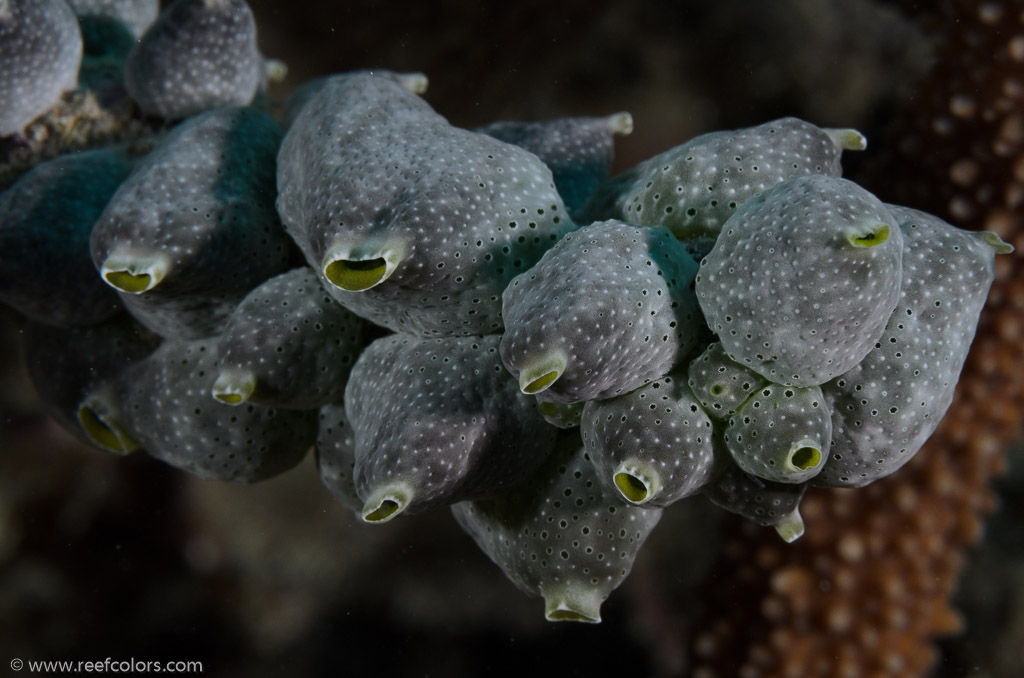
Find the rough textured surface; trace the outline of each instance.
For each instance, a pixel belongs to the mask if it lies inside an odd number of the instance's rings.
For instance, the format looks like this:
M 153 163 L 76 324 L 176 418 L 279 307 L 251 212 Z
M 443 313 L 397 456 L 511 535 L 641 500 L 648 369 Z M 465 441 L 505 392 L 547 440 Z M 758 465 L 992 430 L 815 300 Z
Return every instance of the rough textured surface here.
M 510 279 L 531 267 L 558 238 L 573 226 L 554 187 L 550 171 L 534 154 L 493 138 L 451 126 L 424 101 L 392 78 L 359 73 L 331 78 L 306 103 L 288 131 L 279 156 L 278 205 L 284 224 L 305 254 L 309 264 L 324 275 L 332 295 L 356 313 L 393 330 L 423 335 L 480 335 L 501 331 L 501 293 Z
M 776 383 L 805 387 L 819 385 L 852 368 L 873 348 L 899 298 L 903 241 L 902 234 L 889 210 L 874 196 L 850 181 L 835 177 L 815 175 L 788 178 L 743 205 L 727 220 L 711 252 L 703 259 L 696 280 L 696 293 L 709 327 L 716 332 L 728 356 Z
M 563 434 L 559 447 L 542 468 L 520 486 L 494 498 L 456 504 L 451 508 L 459 524 L 523 592 L 544 598 L 546 618 L 553 621 L 600 621 L 600 606 L 609 595 L 625 579 L 641 546 L 662 515 L 660 509 L 642 509 L 627 504 L 600 481 L 575 431 Z
M 623 498 L 634 503 L 663 507 L 700 491 L 711 479 L 716 470 L 712 422 L 694 398 L 681 373 L 676 372 L 626 394 L 611 399 L 588 402 L 582 415 L 581 434 L 589 456 L 598 471 L 600 480 L 609 488 L 616 488 Z
M 683 247 L 666 228 L 637 228 L 614 220 L 592 224 L 564 237 L 534 268 L 514 279 L 502 295 L 506 330 L 501 339 L 502 361 L 527 393 L 544 393 L 543 397 L 554 402 L 568 403 L 618 396 L 666 374 L 696 347 L 701 320 L 691 286 L 696 266 Z
M 636 225 L 664 225 L 682 239 L 715 238 L 725 222 L 744 201 L 789 177 L 813 174 L 841 175 L 840 155 L 843 149 L 838 143 L 855 133 L 843 131 L 836 138 L 812 124 L 795 118 L 784 118 L 750 128 L 705 134 L 644 161 L 601 186 L 584 212 L 589 219 L 617 218 Z
M 357 490 L 364 503 L 364 518 L 375 522 L 406 511 L 412 513 L 436 506 L 489 494 L 511 486 L 537 466 L 552 448 L 555 430 L 541 418 L 533 399 L 520 393 L 502 366 L 498 353 L 499 336 L 476 337 L 420 338 L 398 334 L 376 340 L 364 350 L 352 372 L 345 394 L 345 411 L 354 428 Z
M 209 396 L 216 373 L 216 345 L 210 341 L 198 340 L 193 342 L 168 341 L 125 374 L 120 395 L 128 427 L 151 456 L 201 478 L 246 483 L 273 477 L 299 463 L 314 443 L 317 429 L 316 410 L 292 411 L 247 404 L 237 408 L 220 403 Z
M 307 267 L 300 267 L 269 279 L 251 291 L 232 312 L 222 333 L 217 337 L 219 374 L 213 385 L 213 396 L 229 405 L 247 402 L 296 409 L 308 409 L 341 402 L 348 376 L 363 345 L 363 321 L 334 301 L 323 288 L 316 273 Z
M 112 316 L 120 307 L 117 295 L 98 277 L 90 255 L 89 241 L 92 228 L 115 191 L 133 167 L 133 160 L 119 151 L 103 149 L 64 156 L 36 166 L 0 196 L 0 300 L 35 321 L 63 326 L 94 324 Z
M 170 119 L 178 119 L 220 106 L 243 106 L 251 103 L 264 77 L 264 61 L 257 48 L 255 20 L 245 0 L 177 0 L 163 11 L 155 23 L 149 27 L 128 57 L 125 66 L 125 89 L 145 114 Z
M 722 343 L 715 340 L 701 354 L 691 362 L 687 372 L 688 384 L 702 406 L 711 418 L 718 421 L 727 421 L 747 398 L 768 382 L 765 378 L 726 356 Z
M 0 5 L 0 138 L 23 132 L 26 126 L 57 103 L 62 93 L 76 89 L 79 68 L 82 59 L 83 43 L 77 20 L 73 12 L 64 0 L 4 0 Z
M 626 112 L 606 117 L 576 117 L 533 122 L 500 121 L 475 129 L 477 131 L 518 146 L 536 154 L 551 169 L 556 187 L 571 217 L 577 218 L 582 208 L 602 183 L 609 177 L 614 156 L 614 134 L 630 134 L 633 127 L 632 117 Z
M 293 249 L 274 208 L 274 159 L 282 136 L 275 120 L 253 108 L 223 108 L 194 117 L 174 128 L 139 164 L 113 196 L 91 233 L 91 254 L 97 270 L 117 290 L 124 304 L 142 323 L 163 336 L 186 339 L 209 336 L 222 328 L 228 314 L 250 289 L 267 278 L 288 269 Z
M 833 413 L 833 448 L 828 465 L 814 483 L 826 485 L 859 487 L 891 473 L 908 461 L 938 426 L 953 398 L 960 371 L 966 358 L 985 299 L 984 291 L 993 284 L 996 253 L 1007 247 L 992 234 L 963 231 L 929 215 L 914 210 L 891 207 L 904 234 L 903 278 L 899 302 L 874 348 L 857 366 L 821 387 Z
M 733 460 L 740 469 L 747 473 L 768 481 L 784 483 L 802 483 L 820 474 L 828 461 L 832 434 L 832 412 L 819 387 L 788 387 L 771 384 L 758 390 L 730 417 L 722 435 Z

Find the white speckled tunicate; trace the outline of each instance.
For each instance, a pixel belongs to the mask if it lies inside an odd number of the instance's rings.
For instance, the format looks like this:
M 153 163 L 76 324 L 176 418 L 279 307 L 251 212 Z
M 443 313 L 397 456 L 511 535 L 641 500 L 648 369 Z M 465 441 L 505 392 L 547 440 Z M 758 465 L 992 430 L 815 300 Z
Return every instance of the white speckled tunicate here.
M 701 405 L 713 420 L 726 421 L 748 397 L 768 382 L 765 378 L 731 359 L 726 355 L 721 343 L 716 341 L 711 343 L 702 354 L 692 361 L 687 372 L 688 384 Z
M 62 93 L 76 89 L 79 68 L 82 60 L 83 43 L 79 25 L 74 13 L 64 0 L 0 0 L 0 137 L 21 133 L 27 125 L 54 106 L 58 101 Z
M 908 208 L 889 206 L 904 234 L 903 280 L 900 298 L 884 329 L 870 353 L 853 369 L 821 387 L 833 410 L 833 438 L 831 458 L 813 484 L 859 487 L 892 473 L 910 460 L 938 425 L 952 401 L 954 390 L 976 330 L 979 316 L 994 278 L 994 255 L 1013 250 L 992 233 L 964 231 L 930 215 Z
M 540 415 L 532 398 L 522 395 L 501 364 L 498 354 L 499 336 L 427 338 L 398 334 L 375 340 L 363 352 L 351 374 L 345 394 L 345 411 L 354 428 L 356 463 L 356 487 L 365 504 L 362 517 L 369 522 L 383 522 L 400 513 L 421 511 L 430 507 L 490 494 L 512 485 L 538 465 L 551 450 L 556 432 Z
M 742 205 L 725 224 L 713 248 L 701 263 L 696 279 L 696 292 L 709 327 L 717 334 L 728 356 L 774 382 L 803 387 L 821 384 L 851 369 L 872 349 L 900 295 L 902 236 L 891 213 L 877 198 L 850 181 L 836 177 L 813 175 L 789 178 Z
M 843 150 L 863 149 L 866 143 L 863 136 L 853 130 L 827 130 L 798 119 L 789 117 L 745 129 L 708 133 L 644 161 L 607 182 L 597 192 L 583 212 L 588 220 L 615 218 L 638 225 L 665 225 L 682 239 L 706 238 L 713 241 L 726 219 L 747 199 L 792 176 L 819 174 L 839 176 L 841 172 L 840 157 Z
M 595 223 L 565 236 L 534 268 L 514 279 L 502 295 L 506 329 L 501 345 L 503 363 L 518 380 L 525 393 L 541 393 L 552 402 L 570 403 L 624 394 L 666 374 L 696 346 L 701 319 L 691 285 L 697 267 L 680 242 L 664 227 L 636 227 L 613 221 Z
M 662 509 L 638 507 L 628 504 L 601 482 L 576 432 L 563 434 L 558 449 L 541 468 L 517 488 L 492 498 L 458 503 L 451 508 L 460 525 L 518 588 L 527 594 L 543 597 L 548 621 L 600 622 L 600 605 L 626 578 L 642 545 L 661 517 Z
M 178 0 L 166 8 L 143 35 L 125 63 L 124 84 L 129 95 L 145 114 L 170 119 L 178 119 L 220 106 L 247 105 L 252 101 L 264 78 L 265 62 L 257 47 L 255 19 L 245 0 Z
M 612 399 L 588 402 L 584 409 L 581 426 L 582 439 L 601 479 L 607 486 L 613 487 L 627 500 L 636 504 L 664 507 L 698 492 L 710 481 L 715 468 L 712 422 L 694 398 L 681 373 L 674 373 L 624 395 Z
M 581 209 L 601 184 L 609 177 L 614 155 L 614 135 L 632 133 L 633 125 L 631 114 L 622 112 L 605 117 L 573 117 L 534 122 L 498 121 L 475 130 L 525 149 L 537 155 L 552 171 L 556 187 L 571 217 L 578 217 Z
M 720 475 L 715 478 L 704 494 L 714 504 L 724 509 L 737 514 L 762 526 L 773 526 L 785 541 L 792 542 L 804 533 L 804 524 L 798 509 L 807 488 L 807 483 L 779 483 L 765 480 L 749 474 L 730 462 Z
M 218 338 L 220 372 L 213 388 L 213 396 L 222 402 L 233 404 L 249 402 L 286 408 L 306 409 L 341 402 L 349 373 L 362 347 L 363 321 L 336 302 L 324 289 L 316 272 L 304 266 L 268 279 L 250 292 L 231 314 Z
M 146 326 L 165 337 L 187 339 L 210 336 L 219 331 L 231 311 L 251 289 L 269 277 L 288 270 L 294 251 L 275 210 L 275 157 L 282 134 L 273 118 L 252 108 L 222 108 L 190 118 L 173 129 L 140 163 L 111 199 L 91 234 L 91 249 L 94 265 L 108 284 L 117 289 L 125 306 Z
M 550 170 L 532 153 L 490 137 L 451 126 L 425 102 L 394 78 L 356 72 L 327 79 L 302 107 L 286 135 L 278 160 L 278 207 L 284 223 L 313 268 L 321 272 L 332 295 L 354 312 L 392 330 L 425 336 L 478 335 L 501 332 L 501 292 L 515 275 L 530 268 L 559 237 L 573 226 L 554 187 Z
M 247 483 L 272 477 L 298 464 L 315 442 L 317 431 L 317 410 L 283 410 L 251 404 L 234 407 L 213 400 L 209 394 L 217 372 L 216 344 L 205 339 L 191 342 L 166 341 L 154 352 L 131 368 L 124 376 L 121 395 L 126 423 L 144 449 L 155 458 L 202 478 Z
M 820 473 L 828 456 L 832 432 L 831 409 L 827 405 L 818 386 L 803 388 L 771 384 L 758 390 L 730 417 L 723 433 L 723 439 L 736 465 L 745 472 L 769 481 L 787 483 L 802 483 Z

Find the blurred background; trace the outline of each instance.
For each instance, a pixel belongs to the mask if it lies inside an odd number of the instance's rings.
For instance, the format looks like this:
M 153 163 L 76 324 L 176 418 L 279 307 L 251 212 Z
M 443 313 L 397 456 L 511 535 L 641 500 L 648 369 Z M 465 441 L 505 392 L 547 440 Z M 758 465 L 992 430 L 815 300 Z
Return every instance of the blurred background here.
M 711 603 L 705 593 L 736 586 L 713 566 L 734 523 L 698 498 L 667 511 L 624 586 L 605 605 L 599 627 L 545 623 L 542 602 L 521 595 L 441 510 L 374 527 L 361 525 L 321 488 L 311 459 L 279 478 L 246 487 L 195 480 L 139 453 L 123 459 L 81 447 L 40 412 L 20 359 L 19 320 L 6 314 L 0 329 L 0 668 L 10 659 L 78 659 L 201 660 L 207 676 L 385 675 L 400 676 L 554 675 L 688 675 L 695 642 Z M 756 124 L 791 114 L 823 126 L 856 127 L 869 137 L 868 152 L 844 157 L 847 173 L 856 177 L 877 146 L 937 57 L 939 30 L 880 0 L 654 1 L 569 0 L 492 3 L 451 0 L 415 3 L 318 0 L 252 0 L 264 53 L 287 63 L 289 76 L 269 93 L 278 104 L 299 84 L 320 75 L 365 67 L 425 72 L 431 81 L 425 98 L 454 124 L 470 127 L 501 119 L 534 119 L 631 111 L 636 131 L 617 141 L 616 172 L 703 132 Z M 1001 508 L 980 551 L 973 553 L 962 608 L 967 630 L 943 642 L 934 675 L 1012 675 L 1014 645 L 1024 631 L 1020 527 L 999 515 L 1021 515 L 1020 454 L 1001 484 Z M 883 181 L 870 186 L 886 199 Z

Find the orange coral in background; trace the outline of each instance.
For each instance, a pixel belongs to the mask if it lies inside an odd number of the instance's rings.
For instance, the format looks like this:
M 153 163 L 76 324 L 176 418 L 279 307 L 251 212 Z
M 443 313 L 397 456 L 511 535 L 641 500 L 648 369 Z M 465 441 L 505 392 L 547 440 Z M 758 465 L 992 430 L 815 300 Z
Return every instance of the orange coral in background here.
M 1016 247 L 1016 253 L 997 261 L 997 276 L 954 402 L 939 429 L 914 460 L 892 476 L 859 490 L 811 490 L 802 504 L 807 534 L 792 546 L 778 543 L 775 534 L 733 520 L 707 604 L 708 618 L 693 639 L 694 676 L 807 676 L 922 676 L 937 665 L 936 639 L 962 630 L 961 617 L 950 604 L 970 546 L 981 538 L 984 516 L 994 508 L 993 479 L 1005 470 L 1007 447 L 1020 438 L 1024 396 L 1024 144 L 1024 2 L 941 2 L 939 13 L 921 17 L 939 39 L 939 59 L 885 139 L 862 183 L 885 200 L 927 209 L 964 228 L 992 230 Z

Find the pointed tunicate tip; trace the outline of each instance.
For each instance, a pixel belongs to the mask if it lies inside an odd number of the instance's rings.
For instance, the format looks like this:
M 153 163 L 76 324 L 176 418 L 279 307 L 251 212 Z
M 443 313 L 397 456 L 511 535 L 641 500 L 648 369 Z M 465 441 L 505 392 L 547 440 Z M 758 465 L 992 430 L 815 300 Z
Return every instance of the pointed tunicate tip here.
M 854 247 L 859 248 L 869 248 L 881 245 L 889 239 L 890 231 L 890 226 L 883 223 L 879 223 L 866 228 L 860 228 L 849 231 L 846 235 L 847 242 Z
M 429 82 L 428 77 L 422 72 L 406 73 L 398 74 L 398 78 L 401 85 L 410 92 L 421 95 L 427 92 Z
M 548 621 L 559 622 L 565 621 L 597 624 L 601 622 L 600 609 L 603 598 L 599 589 L 573 582 L 569 582 L 562 585 L 550 586 L 541 591 L 545 604 L 545 617 Z
M 1013 245 L 1004 241 L 998 234 L 990 231 L 982 231 L 977 234 L 985 243 L 993 248 L 997 254 L 1007 254 L 1012 253 L 1015 249 Z
M 835 129 L 828 128 L 823 130 L 841 150 L 860 151 L 866 150 L 867 146 L 867 140 L 865 136 L 857 130 L 849 128 Z
M 632 115 L 628 112 L 620 112 L 612 115 L 607 118 L 609 128 L 613 134 L 624 135 L 630 135 L 634 129 L 634 121 Z
M 286 78 L 288 73 L 288 69 L 287 65 L 283 60 L 269 58 L 264 60 L 264 71 L 267 81 L 273 83 L 278 83 L 283 82 Z
M 387 522 L 399 515 L 409 506 L 411 494 L 406 488 L 392 486 L 376 491 L 364 504 L 361 515 L 364 522 L 376 524 Z
M 163 258 L 145 258 L 123 257 L 114 255 L 107 258 L 100 267 L 100 273 L 103 280 L 112 287 L 121 292 L 129 294 L 141 294 L 151 290 L 161 283 L 170 268 L 167 260 Z
M 797 448 L 792 451 L 789 458 L 789 464 L 799 471 L 805 471 L 815 468 L 820 465 L 822 458 L 821 451 L 815 447 L 810 445 L 805 445 Z
M 788 543 L 792 543 L 804 534 L 805 528 L 804 522 L 797 506 L 777 523 L 773 527 L 782 539 Z
M 220 371 L 211 389 L 211 394 L 213 398 L 224 404 L 236 406 L 249 401 L 255 391 L 257 381 L 256 377 L 250 370 L 231 370 Z
M 331 261 L 324 269 L 324 275 L 331 284 L 348 291 L 362 291 L 375 286 L 384 280 L 387 268 L 386 262 L 382 257 L 365 260 L 351 261 L 342 259 Z
M 95 444 L 100 447 L 116 454 L 127 455 L 140 447 L 139 443 L 132 438 L 124 429 L 111 419 L 103 415 L 88 404 L 82 404 L 77 411 L 77 418 L 88 438 Z
M 555 350 L 535 360 L 530 361 L 529 365 L 520 371 L 519 380 L 520 389 L 524 394 L 533 395 L 543 392 L 556 382 L 563 373 L 567 363 L 565 355 L 560 350 Z

